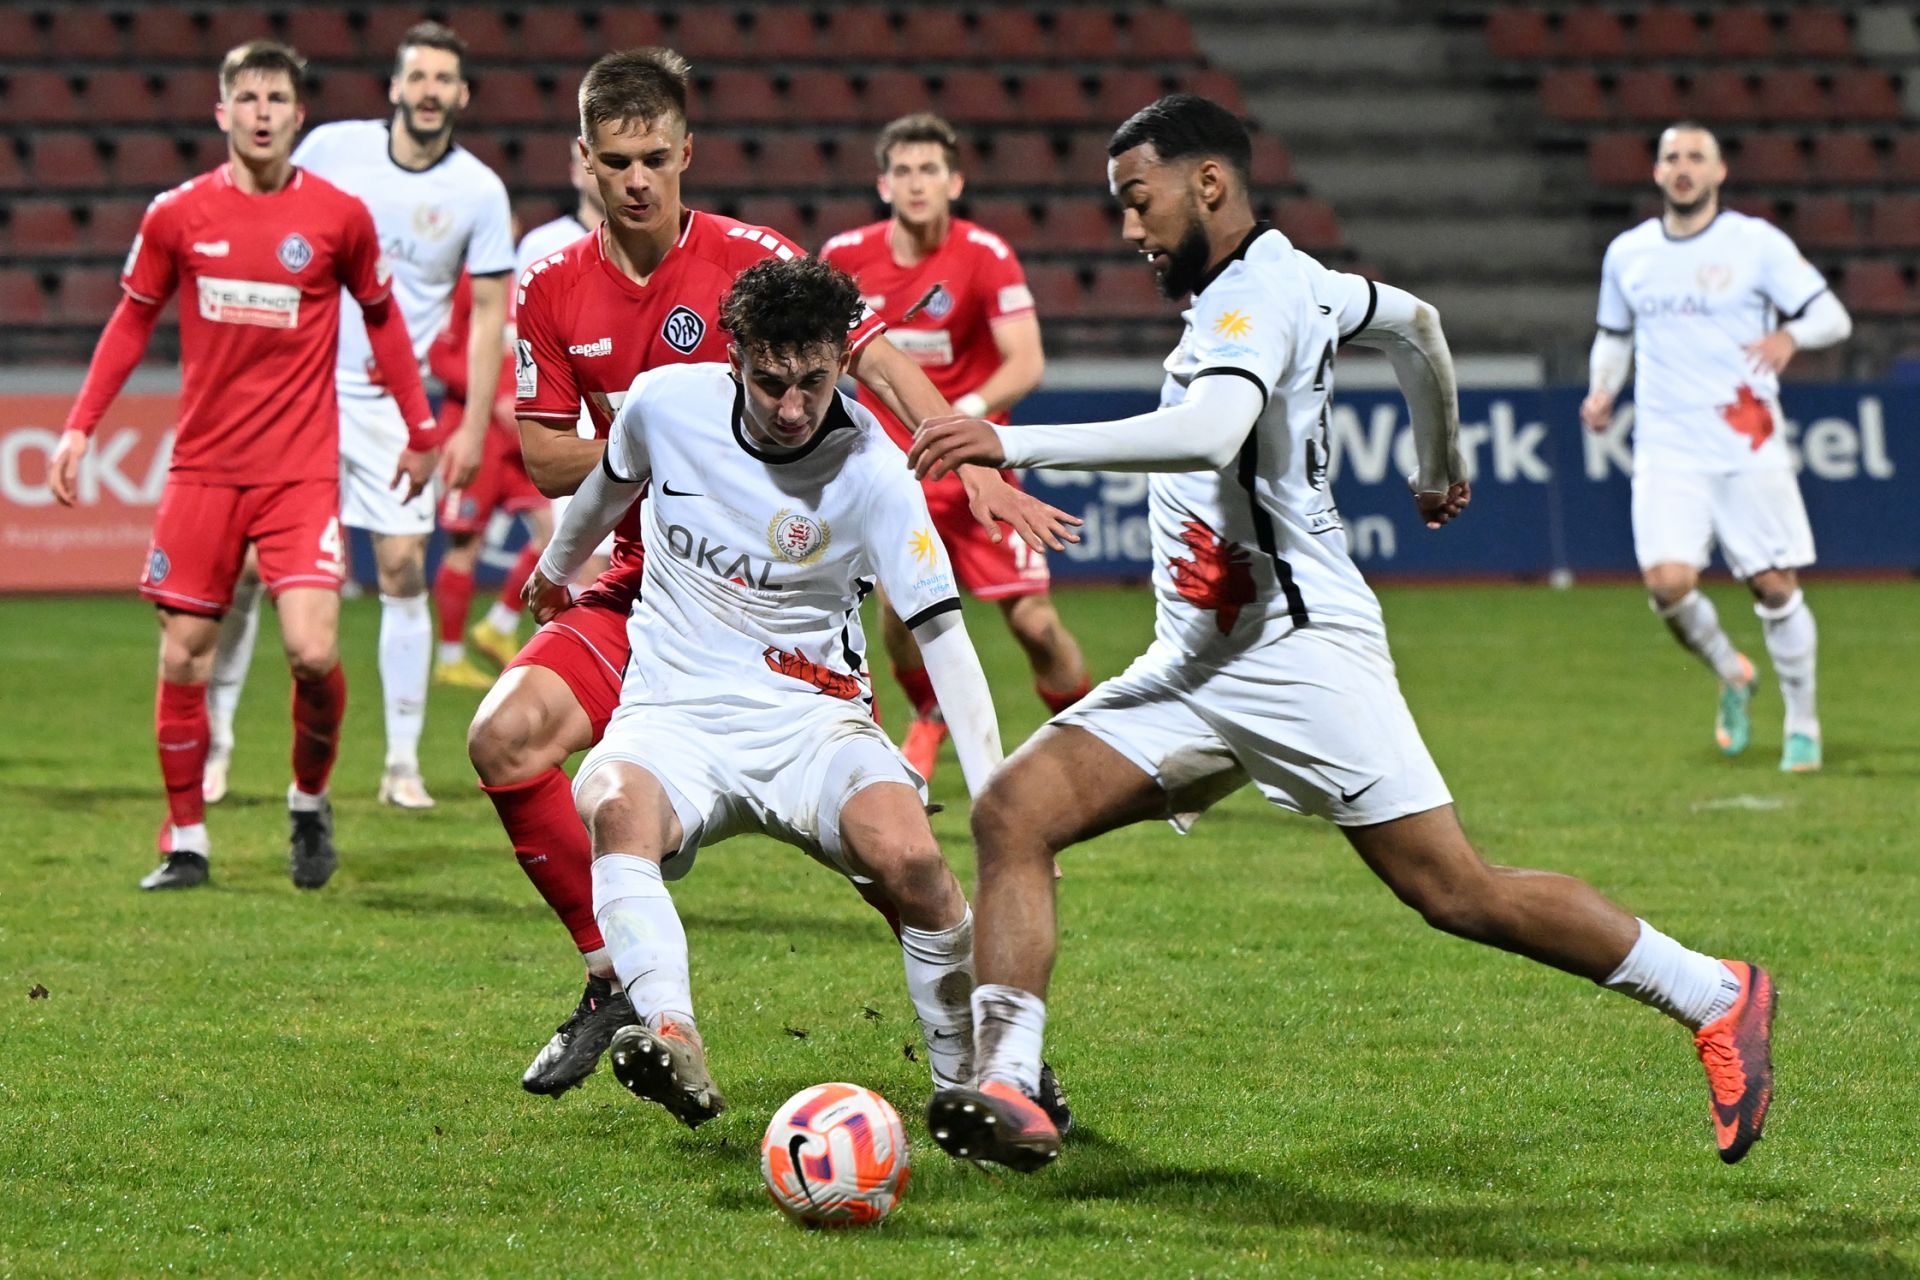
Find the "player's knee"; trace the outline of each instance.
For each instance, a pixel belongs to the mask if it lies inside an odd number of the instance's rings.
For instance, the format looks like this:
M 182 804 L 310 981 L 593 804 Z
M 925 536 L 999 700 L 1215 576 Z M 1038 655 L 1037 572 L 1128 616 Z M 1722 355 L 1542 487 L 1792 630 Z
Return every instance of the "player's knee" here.
M 1645 584 L 1651 598 L 1657 608 L 1667 608 L 1677 603 L 1696 587 L 1697 574 L 1683 566 L 1671 565 L 1660 565 L 1647 570 L 1644 575 Z
M 980 794 L 973 799 L 970 822 L 975 841 L 977 861 L 983 869 L 1002 860 L 1027 854 L 1051 858 L 1052 852 L 1045 839 L 1042 815 L 1023 799 L 1016 785 L 1007 784 L 1004 773 L 996 776 Z
M 301 682 L 313 682 L 325 679 L 339 663 L 337 647 L 331 642 L 314 642 L 288 647 L 289 668 L 294 679 Z
M 468 756 L 481 781 L 488 786 L 502 786 L 526 780 L 560 762 L 549 759 L 552 753 L 545 748 L 540 718 L 535 712 L 508 700 L 497 704 L 492 702 L 484 703 L 470 725 L 467 737 Z
M 1059 617 L 1049 598 L 1044 596 L 1021 597 L 1007 613 L 1009 629 L 1016 641 L 1028 654 L 1045 655 L 1060 647 L 1062 628 Z

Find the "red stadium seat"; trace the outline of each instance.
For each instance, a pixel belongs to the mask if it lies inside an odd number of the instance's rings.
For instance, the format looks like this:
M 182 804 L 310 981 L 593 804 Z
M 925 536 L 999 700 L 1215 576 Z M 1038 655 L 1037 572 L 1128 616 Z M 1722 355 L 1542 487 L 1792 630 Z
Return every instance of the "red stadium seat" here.
M 1633 51 L 1636 57 L 1654 59 L 1692 58 L 1701 55 L 1702 46 L 1698 24 L 1691 11 L 1662 4 L 1640 11 L 1633 30 Z
M 163 74 L 159 81 L 151 120 L 176 122 L 206 129 L 213 125 L 222 90 L 216 71 L 209 68 L 182 67 Z
M 1563 20 L 1560 36 L 1561 56 L 1585 60 L 1610 60 L 1624 57 L 1627 48 L 1625 31 L 1618 17 L 1610 10 L 1594 6 L 1587 6 L 1570 11 Z
M 1066 158 L 1057 171 L 1057 178 L 1063 185 L 1076 190 L 1106 187 L 1109 159 L 1107 147 L 1111 131 L 1078 131 L 1070 136 Z
M 1095 99 L 1095 112 L 1100 117 L 1118 123 L 1167 93 L 1167 86 L 1162 76 L 1154 72 L 1139 68 L 1106 71 L 1102 74 Z
M 1798 58 L 1844 59 L 1852 57 L 1854 52 L 1852 36 L 1845 14 L 1837 9 L 1818 7 L 1796 7 L 1788 11 L 1782 50 Z
M 1819 182 L 1837 185 L 1877 184 L 1882 178 L 1880 157 L 1872 137 L 1864 133 L 1840 132 L 1817 136 L 1814 142 L 1812 167 L 1814 179 Z
M 23 59 L 38 58 L 46 55 L 45 39 L 35 14 L 23 8 L 8 7 L 0 10 L 0 50 L 5 50 L 9 57 Z
M 815 233 L 811 242 L 816 248 L 828 238 L 839 233 L 872 223 L 885 216 L 884 207 L 879 205 L 876 200 L 851 197 L 839 197 L 814 201 L 812 223 Z
M 1739 122 L 1764 118 L 1771 114 L 1747 71 L 1727 68 L 1709 69 L 1695 77 L 1690 94 L 1690 108 L 1692 113 L 1709 122 Z
M 531 72 L 508 66 L 494 66 L 476 74 L 465 118 L 474 125 L 537 124 L 547 120 L 549 96 Z
M 905 19 L 898 36 L 903 58 L 914 62 L 932 60 L 947 61 L 971 58 L 974 42 L 957 9 L 923 4 L 910 6 L 904 10 Z
M 1842 119 L 1856 120 L 1899 121 L 1903 116 L 1903 106 L 1899 91 L 1891 77 L 1880 71 L 1851 67 L 1836 73 L 1833 80 L 1831 103 L 1832 115 Z
M 99 147 L 91 136 L 83 133 L 61 131 L 39 133 L 33 140 L 33 171 L 36 184 L 43 188 L 61 190 L 84 189 L 108 186 L 109 180 Z
M 831 57 L 832 50 L 823 50 L 820 44 L 820 29 L 816 26 L 813 13 L 803 7 L 776 5 L 751 11 L 742 53 L 765 62 L 777 61 L 788 62 L 813 60 L 825 53 Z
M 1250 179 L 1255 186 L 1268 186 L 1288 184 L 1295 182 L 1290 153 L 1284 142 L 1273 134 L 1255 133 L 1251 135 L 1252 150 Z
M 834 135 L 822 141 L 823 165 L 822 183 L 838 187 L 868 187 L 874 182 L 878 169 L 872 146 L 873 138 L 869 131 Z M 964 165 L 969 153 L 963 138 L 962 161 Z
M 1795 240 L 1803 247 L 1848 249 L 1857 247 L 1862 242 L 1851 203 L 1843 197 L 1815 196 L 1800 200 L 1792 218 L 1792 232 Z
M 1796 67 L 1774 67 L 1763 74 L 1759 88 L 1759 96 L 1762 109 L 1768 118 L 1783 120 L 1822 120 L 1830 114 L 1826 95 L 1812 73 Z
M 152 193 L 172 188 L 198 172 L 189 167 L 170 133 L 156 130 L 129 129 L 115 134 L 112 139 L 111 175 L 114 186 L 128 191 Z M 224 151 L 224 136 L 220 139 Z
M 1133 319 L 1144 318 L 1171 318 L 1177 314 L 1178 307 L 1159 293 L 1152 274 L 1143 261 L 1105 262 L 1096 267 L 1088 303 L 1103 318 Z
M 253 40 L 278 38 L 264 9 L 251 7 L 243 8 L 220 8 L 205 10 L 207 24 L 204 36 L 207 52 L 216 60 L 234 47 Z
M 284 16 L 283 35 L 286 41 L 305 57 L 316 60 L 345 62 L 358 61 L 363 53 L 360 35 L 349 22 L 344 10 L 319 6 L 293 9 Z
M 1030 186 L 1052 184 L 1060 162 L 1050 139 L 1046 134 L 1029 132 L 1007 132 L 994 136 L 992 152 L 969 175 L 970 183 L 977 185 Z
M 1542 78 L 1539 89 L 1542 110 L 1550 118 L 1563 121 L 1598 122 L 1608 118 L 1609 112 L 1605 94 L 1595 73 L 1587 68 L 1570 68 L 1551 71 Z
M 1613 95 L 1615 114 L 1626 119 L 1665 123 L 1688 114 L 1674 77 L 1665 71 L 1638 69 L 1623 72 L 1617 80 Z
M 157 61 L 196 60 L 209 56 L 211 50 L 205 32 L 193 13 L 181 8 L 158 6 L 131 10 L 132 26 L 129 36 L 130 47 L 138 51 L 143 58 Z
M 15 325 L 30 325 L 44 323 L 48 315 L 47 301 L 37 272 L 22 268 L 0 267 L 0 324 Z
M 789 105 L 779 94 L 773 81 L 760 71 L 742 68 L 723 68 L 712 75 L 702 99 L 701 117 L 709 120 L 767 124 L 781 122 L 789 118 Z
M 1136 9 L 1126 16 L 1124 29 L 1126 58 L 1133 61 L 1184 62 L 1199 58 L 1199 53 L 1190 22 L 1183 12 L 1170 8 Z
M 335 70 L 313 81 L 310 87 L 313 102 L 309 109 L 309 124 L 332 120 L 387 117 L 391 111 L 387 96 L 390 77 L 386 74 L 352 70 Z
M 1784 225 L 1790 220 L 1783 215 L 1781 207 L 1772 200 L 1764 197 L 1738 196 L 1729 199 L 1723 195 L 1721 202 L 1724 208 L 1773 223 L 1778 226 Z M 1649 208 L 1646 217 L 1660 217 L 1662 210 L 1661 205 L 1657 201 Z
M 1029 287 L 1034 296 L 1036 308 L 1043 322 L 1050 318 L 1070 316 L 1080 313 L 1083 307 L 1084 291 L 1077 268 L 1055 263 L 1026 264 L 1025 271 Z
M 845 124 L 856 123 L 864 119 L 864 106 L 850 81 L 839 70 L 823 69 L 806 69 L 794 72 L 789 80 L 787 97 L 793 116 L 798 119 L 825 124 Z
M 27 123 L 69 122 L 85 119 L 86 115 L 82 102 L 68 76 L 48 70 L 26 69 L 0 72 L 0 111 L 10 122 Z
M 691 178 L 699 187 L 740 188 L 751 186 L 756 179 L 754 161 L 748 156 L 742 139 L 737 135 L 702 129 L 693 132 L 693 153 L 689 171 Z
M 1637 186 L 1650 181 L 1653 159 L 1648 139 L 1643 132 L 1621 132 L 1601 135 L 1591 140 L 1588 149 L 1588 170 L 1591 180 L 1600 185 Z
M 472 59 L 485 60 L 514 58 L 517 50 L 516 32 L 510 28 L 502 11 L 491 6 L 465 5 L 448 11 L 447 23 L 468 45 Z
M 826 163 L 818 140 L 811 135 L 779 131 L 761 135 L 753 167 L 763 186 L 783 188 L 788 187 L 813 188 L 825 186 Z
M 1870 209 L 1868 239 L 1870 244 L 1883 248 L 1920 249 L 1920 196 L 1881 196 L 1874 200 Z
M 1554 42 L 1546 17 L 1534 6 L 1517 6 L 1494 11 L 1488 17 L 1485 28 L 1485 36 L 1489 50 L 1495 57 L 1519 60 L 1539 60 L 1551 55 Z
M 573 142 L 572 138 L 543 130 L 535 133 L 520 135 L 518 153 L 513 162 L 518 184 L 546 189 L 562 189 L 570 186 L 570 152 Z M 510 190 L 516 185 L 516 180 L 509 180 Z
M 1749 4 L 1716 10 L 1711 16 L 1708 36 L 1702 52 L 1705 56 L 1727 59 L 1761 60 L 1773 56 L 1774 36 L 1771 17 L 1765 9 Z
M 1058 8 L 1054 14 L 1053 35 L 1055 56 L 1068 61 L 1109 62 L 1119 59 L 1122 51 L 1122 42 L 1111 11 L 1104 6 Z
M 361 36 L 368 59 L 378 62 L 383 75 L 389 74 L 401 40 L 408 29 L 425 17 L 419 9 L 411 5 L 392 6 L 378 3 L 367 10 L 367 20 Z
M 937 110 L 951 121 L 986 124 L 1001 124 L 1021 119 L 1022 113 L 1009 93 L 1002 77 L 995 72 L 983 69 L 966 68 L 944 73 L 940 78 L 940 89 L 936 96 Z
M 492 130 L 469 129 L 460 131 L 457 144 L 478 159 L 505 182 L 510 189 L 523 185 L 518 181 L 517 166 L 511 162 L 504 136 Z
M 6 252 L 18 256 L 72 256 L 80 250 L 81 238 L 71 207 L 67 202 L 48 199 L 26 199 L 13 202 L 7 210 L 5 237 Z
M 1887 161 L 1888 177 L 1891 181 L 1904 184 L 1920 184 L 1920 132 L 1907 132 L 1895 136 Z
M 61 322 L 92 325 L 104 324 L 124 295 L 120 286 L 117 268 L 70 267 L 62 275 L 54 303 L 54 313 Z
M 1051 56 L 1050 34 L 1043 30 L 1034 12 L 1030 9 L 995 6 L 981 12 L 976 33 L 976 46 L 982 56 L 993 61 L 1032 60 Z
M 1185 91 L 1206 97 L 1237 115 L 1244 116 L 1248 115 L 1237 79 L 1230 73 L 1218 68 L 1204 68 L 1197 71 L 1186 73 L 1182 78 Z
M 86 207 L 88 216 L 82 230 L 82 238 L 87 252 L 106 255 L 124 256 L 138 231 L 148 203 L 145 199 L 105 199 L 92 202 Z
M 586 30 L 581 12 L 576 9 L 529 5 L 521 10 L 522 18 L 516 33 L 515 56 L 543 62 L 589 62 L 604 51 Z
M 861 94 L 868 120 L 887 121 L 903 115 L 931 110 L 933 103 L 925 78 L 918 73 L 899 67 L 882 67 L 865 75 Z
M 620 50 L 662 45 L 666 43 L 665 26 L 653 11 L 630 7 L 612 7 L 598 10 L 598 38 L 594 46 L 607 51 Z
M 29 174 L 20 152 L 11 139 L 0 138 L 0 190 L 14 190 L 26 187 L 30 184 Z
M 1920 300 L 1897 264 L 1881 261 L 1862 261 L 1848 266 L 1841 287 L 1841 295 L 1847 308 L 1856 314 L 1872 316 L 1896 316 L 1920 313 Z
M 1020 254 L 1043 244 L 1048 249 L 1063 248 L 1048 234 L 1043 241 L 1028 202 L 1022 198 L 1002 197 L 987 197 L 967 200 L 967 215 L 971 220 L 998 236 Z
M 1311 253 L 1340 249 L 1346 247 L 1346 238 L 1332 206 L 1321 200 L 1308 198 L 1282 202 L 1277 211 L 1275 221 L 1279 229 L 1299 248 Z
M 1742 183 L 1773 185 L 1797 185 L 1809 181 L 1809 171 L 1805 152 L 1798 138 L 1781 134 L 1758 134 L 1748 136 L 1742 142 L 1733 163 Z
M 838 58 L 847 63 L 866 61 L 890 61 L 903 52 L 899 47 L 891 19 L 885 9 L 863 6 L 829 9 L 826 45 Z
M 788 198 L 755 194 L 742 197 L 736 202 L 737 216 L 743 222 L 770 228 L 804 246 L 812 238 L 806 234 L 803 213 L 798 203 Z
M 671 45 L 698 66 L 741 59 L 746 49 L 745 29 L 737 10 L 719 5 L 701 5 L 679 10 L 679 19 L 671 34 Z
M 51 23 L 45 34 L 46 46 L 51 56 L 60 61 L 113 62 L 122 58 L 124 53 L 121 31 L 110 13 L 104 9 L 86 5 L 70 4 L 52 10 L 49 15 Z
M 1098 119 L 1081 78 L 1075 73 L 1062 70 L 1043 70 L 1022 77 L 1020 89 L 1020 107 L 1023 118 L 1034 123 L 1088 123 Z
M 1047 203 L 1042 231 L 1044 247 L 1050 251 L 1065 251 L 1107 253 L 1124 252 L 1127 246 L 1120 236 L 1118 223 L 1109 200 L 1100 197 L 1054 198 Z

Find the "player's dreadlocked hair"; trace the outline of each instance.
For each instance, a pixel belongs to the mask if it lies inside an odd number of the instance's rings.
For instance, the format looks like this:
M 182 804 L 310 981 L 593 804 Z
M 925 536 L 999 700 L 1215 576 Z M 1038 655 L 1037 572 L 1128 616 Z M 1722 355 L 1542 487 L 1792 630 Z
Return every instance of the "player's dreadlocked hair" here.
M 284 72 L 291 80 L 296 101 L 304 97 L 306 61 L 292 47 L 278 42 L 264 39 L 247 42 L 231 49 L 223 58 L 219 72 L 223 98 L 229 94 L 242 74 Z
M 951 170 L 958 169 L 958 137 L 951 124 L 934 113 L 915 113 L 895 119 L 882 129 L 875 144 L 875 157 L 879 171 L 883 174 L 889 169 L 891 150 L 896 146 L 918 143 L 933 143 L 941 146 L 947 167 Z
M 590 139 L 596 126 L 630 121 L 651 122 L 667 117 L 687 125 L 688 82 L 692 70 L 687 60 L 673 50 L 661 47 L 649 47 L 607 54 L 594 63 L 582 81 L 578 97 L 582 138 Z
M 857 285 L 850 276 L 817 257 L 796 257 L 789 259 L 769 258 L 741 272 L 720 305 L 719 321 L 742 351 L 758 355 L 806 354 L 825 348 L 844 348 L 849 333 L 862 317 L 865 308 Z
M 1235 171 L 1244 187 L 1248 182 L 1251 168 L 1251 142 L 1243 123 L 1225 107 L 1197 95 L 1180 93 L 1164 96 L 1135 113 L 1118 128 L 1108 143 L 1108 155 L 1114 158 L 1136 147 L 1150 143 L 1161 161 L 1190 157 L 1219 159 Z
M 454 54 L 457 60 L 459 76 L 465 80 L 465 62 L 468 55 L 468 43 L 450 27 L 433 21 L 423 21 L 407 29 L 396 48 L 393 75 L 397 77 L 402 73 L 406 51 L 411 48 L 430 48 Z

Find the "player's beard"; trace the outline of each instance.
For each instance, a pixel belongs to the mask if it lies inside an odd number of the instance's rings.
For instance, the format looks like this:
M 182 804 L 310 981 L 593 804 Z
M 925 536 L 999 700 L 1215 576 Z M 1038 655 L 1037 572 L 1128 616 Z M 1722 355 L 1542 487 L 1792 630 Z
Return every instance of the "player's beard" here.
M 1704 208 L 1717 198 L 1717 187 L 1702 187 L 1696 198 L 1690 201 L 1679 200 L 1670 195 L 1665 196 L 1666 211 L 1682 218 L 1690 217 Z
M 1206 272 L 1209 254 L 1209 241 L 1197 217 L 1190 224 L 1180 240 L 1168 253 L 1166 266 L 1155 271 L 1156 284 L 1165 298 L 1177 301 L 1193 291 L 1200 283 Z
M 442 123 L 438 128 L 424 130 L 415 124 L 414 108 L 403 101 L 398 106 L 403 126 L 417 145 L 427 147 L 449 137 L 453 129 L 457 113 L 454 107 L 444 102 L 440 104 L 442 112 Z

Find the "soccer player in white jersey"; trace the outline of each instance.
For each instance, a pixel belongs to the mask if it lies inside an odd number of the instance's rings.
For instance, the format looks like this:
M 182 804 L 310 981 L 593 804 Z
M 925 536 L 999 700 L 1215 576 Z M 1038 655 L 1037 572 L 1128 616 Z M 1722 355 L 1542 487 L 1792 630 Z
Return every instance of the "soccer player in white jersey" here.
M 309 131 L 293 160 L 362 199 L 371 210 L 393 272 L 395 289 L 421 362 L 446 322 L 461 270 L 471 275 L 473 304 L 467 351 L 468 393 L 463 421 L 444 449 L 439 478 L 447 488 L 465 487 L 479 465 L 499 377 L 504 338 L 507 277 L 515 263 L 508 195 L 498 176 L 452 140 L 455 122 L 469 100 L 464 41 L 446 26 L 428 22 L 407 29 L 398 48 L 388 95 L 395 111 L 389 120 L 338 121 Z M 436 494 L 426 493 L 404 502 L 386 486 L 405 438 L 395 404 L 370 361 L 363 322 L 356 307 L 344 307 L 336 368 L 342 435 L 342 524 L 372 533 L 382 607 L 378 661 L 383 693 L 387 747 L 379 799 L 406 809 L 425 809 L 434 805 L 421 780 L 418 759 L 434 641 L 425 574 L 426 546 L 434 527 Z M 251 652 L 256 611 L 251 605 L 228 614 L 210 696 L 217 738 L 230 753 L 232 713 Z
M 1730 571 L 1751 591 L 1786 708 L 1781 770 L 1804 773 L 1821 767 L 1821 733 L 1815 705 L 1816 624 L 1798 583 L 1797 570 L 1815 562 L 1814 542 L 1781 426 L 1777 378 L 1798 350 L 1833 346 L 1852 332 L 1847 311 L 1785 233 L 1764 220 L 1720 208 L 1719 193 L 1728 171 L 1714 134 L 1686 121 L 1661 133 L 1653 176 L 1664 197 L 1664 212 L 1615 238 L 1605 254 L 1588 396 L 1580 407 L 1583 423 L 1594 432 L 1611 427 L 1616 395 L 1635 370 L 1633 525 L 1636 555 L 1653 606 L 1680 644 L 1714 671 L 1721 683 L 1715 731 L 1719 748 L 1731 757 L 1748 747 L 1755 670 L 1735 647 L 1697 583 L 1716 541 Z
M 601 463 L 580 486 L 527 591 L 542 621 L 568 605 L 566 586 L 651 482 L 641 514 L 648 557 L 628 625 L 632 648 L 616 712 L 575 776 L 576 805 L 591 834 L 594 914 L 639 1023 L 616 1033 L 610 1051 L 618 1079 L 693 1127 L 723 1110 L 693 1017 L 687 942 L 665 882 L 687 874 L 700 848 L 748 831 L 789 842 L 852 880 L 898 924 L 909 992 L 922 1024 L 936 1088 L 971 1080 L 971 917 L 961 888 L 942 858 L 925 815 L 925 785 L 873 721 L 859 608 L 878 582 L 913 632 L 942 699 L 966 782 L 977 792 L 1001 757 L 991 693 L 963 625 L 955 578 L 920 489 L 872 413 L 836 389 L 864 306 L 854 279 L 818 258 L 769 258 L 741 272 L 719 308 L 730 362 L 668 365 L 639 375 L 614 418 Z
M 1344 337 L 1386 347 L 1410 404 L 1419 468 L 1411 483 L 1421 516 L 1435 529 L 1461 513 L 1470 497 L 1456 445 L 1457 414 L 1450 359 L 1435 311 L 1404 292 L 1324 270 L 1254 219 L 1246 188 L 1250 141 L 1232 113 L 1202 98 L 1177 94 L 1142 109 L 1109 142 L 1111 186 L 1123 209 L 1123 236 L 1150 259 L 1166 296 L 1193 295 L 1181 343 L 1167 360 L 1161 410 L 1114 423 L 1002 428 L 958 417 L 927 424 L 909 456 L 923 475 L 957 464 L 1148 470 L 1156 604 L 1155 640 L 1145 655 L 1039 731 L 1004 764 L 972 809 L 978 860 L 974 1086 L 938 1091 L 928 1109 L 931 1133 L 949 1153 L 1033 1171 L 1058 1155 L 1058 1134 L 1031 1102 L 1055 947 L 1052 860 L 1057 851 L 1122 824 L 1195 812 L 1250 778 L 1276 807 L 1334 820 L 1369 867 L 1434 927 L 1538 960 L 1642 999 L 1693 1028 L 1710 1083 L 1721 1158 L 1736 1161 L 1759 1136 L 1770 1095 L 1771 981 L 1762 969 L 1689 951 L 1568 876 L 1488 865 L 1468 842 L 1398 687 L 1377 601 L 1352 562 L 1327 482 L 1327 418 L 1335 351 Z

